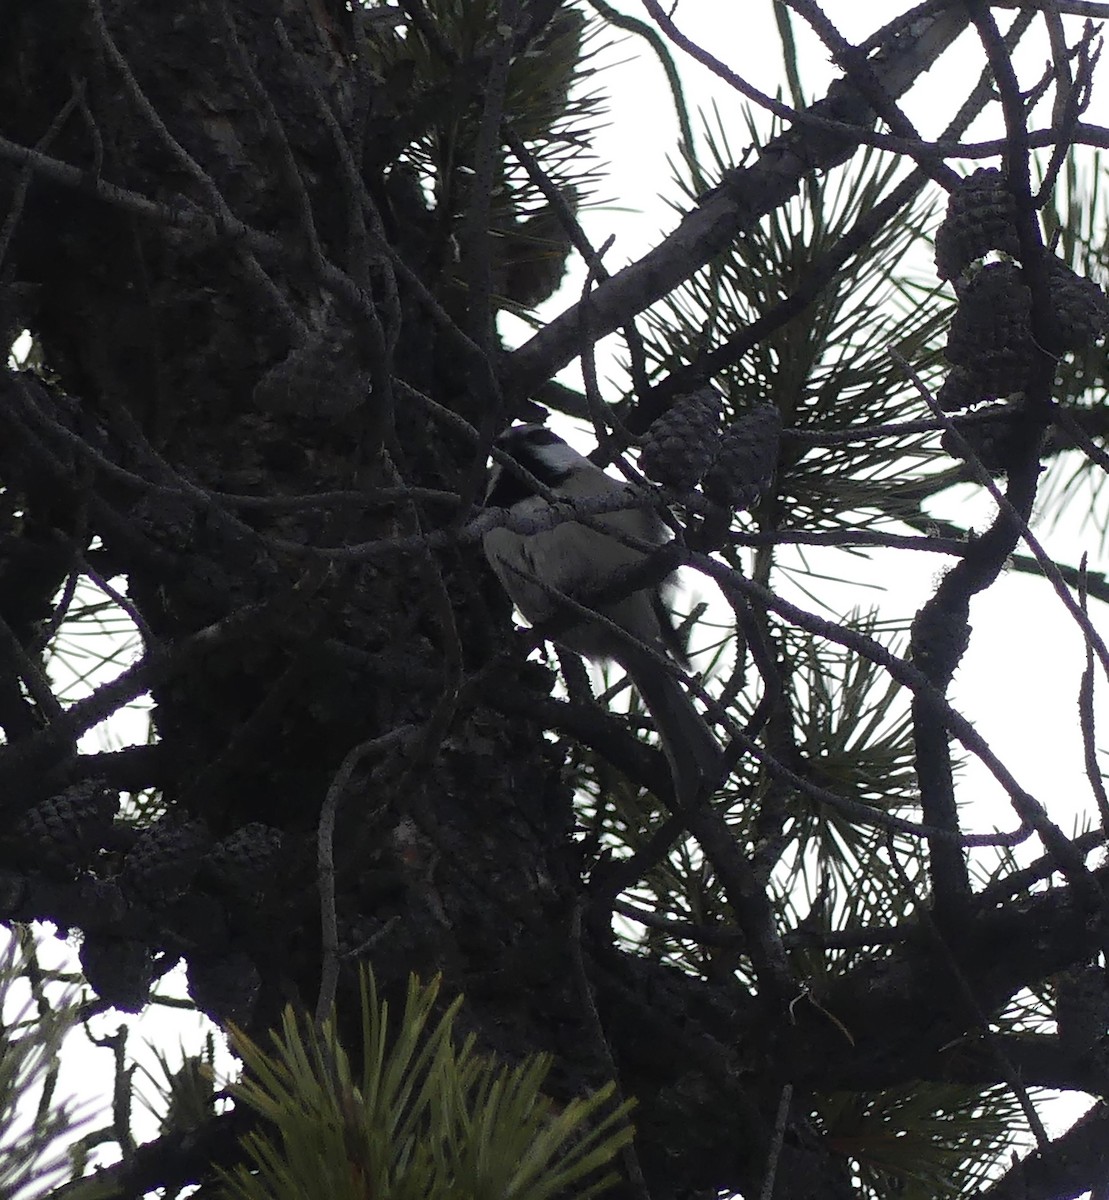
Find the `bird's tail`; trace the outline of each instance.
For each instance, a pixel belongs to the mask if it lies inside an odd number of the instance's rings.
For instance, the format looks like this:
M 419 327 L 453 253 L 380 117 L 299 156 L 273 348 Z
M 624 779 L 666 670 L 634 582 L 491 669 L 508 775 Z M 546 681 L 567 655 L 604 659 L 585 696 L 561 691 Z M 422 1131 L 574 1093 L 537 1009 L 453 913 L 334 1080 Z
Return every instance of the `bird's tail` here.
M 680 805 L 686 804 L 719 785 L 723 761 L 722 749 L 682 684 L 655 661 L 647 661 L 624 663 L 656 725 L 671 771 L 676 802 Z

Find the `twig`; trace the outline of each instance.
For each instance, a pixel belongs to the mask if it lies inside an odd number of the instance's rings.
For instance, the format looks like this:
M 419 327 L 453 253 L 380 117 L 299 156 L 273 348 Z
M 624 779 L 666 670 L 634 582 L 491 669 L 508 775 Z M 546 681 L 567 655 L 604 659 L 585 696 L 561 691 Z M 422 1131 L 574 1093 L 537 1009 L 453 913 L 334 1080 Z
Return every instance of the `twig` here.
M 594 997 L 592 988 L 585 965 L 582 947 L 582 926 L 583 906 L 580 898 L 575 905 L 570 918 L 569 947 L 579 994 L 593 1037 L 595 1048 L 611 1078 L 615 1089 L 614 1099 L 617 1106 L 622 1106 L 625 1102 L 618 1069 Z M 621 1154 L 628 1180 L 640 1200 L 650 1200 L 650 1195 L 632 1138 L 623 1148 Z
M 1051 6 L 1061 14 L 1078 16 L 1093 19 L 1109 19 L 1109 3 L 1098 2 L 1098 0 L 1050 0 Z M 1039 8 L 1045 5 L 1046 0 L 1038 0 L 1030 6 L 1027 0 L 992 0 L 993 6 L 999 8 L 1019 8 L 1026 11 L 1029 7 Z
M 113 1034 L 97 1037 L 86 1029 L 87 1035 L 95 1045 L 111 1049 L 113 1054 L 114 1068 L 112 1103 L 112 1137 L 118 1144 L 125 1162 L 135 1152 L 136 1146 L 131 1127 L 131 1104 L 132 1096 L 131 1081 L 137 1064 L 128 1065 L 126 1061 L 126 1043 L 130 1027 L 122 1023 Z
M 32 644 L 35 652 L 39 653 L 48 646 L 66 619 L 75 596 L 81 573 L 75 568 L 69 570 L 62 588 L 54 605 L 50 618 L 39 630 Z
M 153 447 L 131 412 L 122 404 L 114 404 L 113 414 L 132 441 L 133 449 L 140 451 L 162 476 L 172 482 L 162 485 L 119 466 L 79 434 L 67 427 L 34 398 L 31 385 L 25 378 L 15 377 L 11 381 L 24 410 L 47 434 L 71 446 L 114 477 L 135 485 L 143 490 L 175 495 L 185 494 L 203 510 L 217 515 L 232 529 L 247 538 L 250 543 L 267 545 L 268 539 L 218 502 L 212 492 L 194 483 L 181 473 Z
M 12 196 L 8 211 L 0 230 L 0 266 L 4 263 L 12 237 L 21 217 L 34 171 L 33 163 L 29 160 L 22 165 L 12 190 Z M 83 97 L 83 85 L 75 84 L 71 95 L 34 147 L 41 154 L 49 147 Z
M 1038 407 L 1046 404 L 1052 382 L 1054 362 L 1046 348 L 1053 321 L 1043 241 L 1031 188 L 1031 159 L 1025 102 L 1012 60 L 986 0 L 965 0 L 965 7 L 975 27 L 997 84 L 1005 127 L 1004 175 L 1006 187 L 1015 202 L 1014 226 L 1018 237 L 1022 275 L 1032 294 L 1033 364 L 1025 390 L 1029 404 Z
M 1053 420 L 1064 429 L 1083 453 L 1104 472 L 1109 473 L 1109 454 L 1094 442 L 1073 414 L 1065 407 L 1056 402 L 1053 407 Z
M 927 178 L 923 171 L 913 171 L 883 200 L 862 214 L 832 249 L 810 264 L 803 281 L 793 292 L 764 311 L 743 329 L 687 366 L 672 370 L 665 380 L 654 389 L 643 419 L 649 422 L 658 411 L 661 401 L 671 395 L 690 390 L 740 358 L 772 332 L 806 309 L 830 281 L 836 277 L 853 255 L 866 246 L 889 221 L 919 193 Z M 993 95 L 993 81 L 987 67 L 943 133 L 944 139 L 962 135 Z M 1016 47 L 1035 17 L 1034 11 L 1026 10 L 1019 13 L 1005 37 L 1005 47 L 1010 50 Z M 822 444 L 823 431 L 792 430 L 788 435 L 807 443 Z M 872 426 L 859 436 L 880 436 L 880 426 Z M 1004 144 L 999 142 L 993 153 L 999 153 Z M 911 423 L 904 423 L 906 432 L 922 432 L 907 428 Z
M 777 1111 L 773 1134 L 768 1152 L 768 1158 L 762 1186 L 760 1190 L 760 1200 L 771 1200 L 773 1192 L 777 1168 L 781 1154 L 788 1121 L 788 1116 L 793 1094 L 793 1085 L 787 1082 L 783 1086 Z
M 703 191 L 708 186 L 701 175 L 695 148 L 694 137 L 685 98 L 681 75 L 664 40 L 655 29 L 644 21 L 619 11 L 604 0 L 589 0 L 591 7 L 603 17 L 606 22 L 644 39 L 656 55 L 667 79 L 671 94 L 673 109 L 679 125 L 680 135 L 698 188 Z
M 317 880 L 321 906 L 321 930 L 322 952 L 321 979 L 315 1014 L 316 1025 L 320 1027 L 329 1016 L 334 1004 L 340 966 L 335 879 L 334 846 L 335 825 L 339 806 L 355 769 L 365 756 L 376 751 L 383 751 L 409 735 L 410 726 L 401 726 L 380 737 L 369 739 L 355 746 L 346 754 L 329 787 L 321 809 L 317 833 Z
M 1059 870 L 1054 854 L 1046 853 L 1027 867 L 1017 869 L 987 885 L 977 896 L 977 902 L 987 907 L 982 910 L 1001 905 L 1009 898 L 1022 893 L 1031 893 L 1035 885 L 1049 878 Z M 1100 830 L 1091 830 L 1075 836 L 1072 843 L 1076 853 L 1088 856 L 1105 845 L 1105 834 Z
M 440 697 L 422 726 L 411 756 L 411 771 L 429 770 L 458 710 L 464 666 L 464 651 L 449 590 L 444 579 L 439 560 L 426 548 L 419 558 L 423 574 L 429 584 L 427 600 L 442 636 L 443 666 L 443 684 Z M 383 456 L 386 473 L 398 484 L 403 482 L 397 466 L 387 453 Z M 402 507 L 411 526 L 419 532 L 421 523 L 414 505 L 410 503 Z
M 155 638 L 138 609 L 125 595 L 116 589 L 96 570 L 83 558 L 80 565 L 81 573 L 87 576 L 97 588 L 105 594 L 132 622 L 146 646 L 149 647 L 155 645 Z
M 492 349 L 494 325 L 491 303 L 492 290 L 491 227 L 492 198 L 500 159 L 500 135 L 509 70 L 512 59 L 519 6 L 516 0 L 496 0 L 496 38 L 488 66 L 474 151 L 473 174 L 465 201 L 465 213 L 461 233 L 465 281 L 470 293 L 469 332 L 476 344 L 487 353 Z
M 578 307 L 580 323 L 581 351 L 581 365 L 588 407 L 599 449 L 604 456 L 611 460 L 609 429 L 605 419 L 606 407 L 599 391 L 595 353 L 595 341 L 592 331 L 592 308 L 590 298 L 594 283 L 602 267 L 603 256 L 612 245 L 616 235 L 610 235 L 588 264 L 586 279 L 583 283 Z
M 1088 24 L 1076 52 L 1080 61 L 1076 79 L 1071 78 L 1069 56 L 1058 8 L 1053 0 L 1044 0 L 1044 12 L 1052 48 L 1052 65 L 1057 81 L 1057 86 L 1051 127 L 1058 135 L 1039 188 L 1031 200 L 1038 209 L 1053 192 L 1057 177 L 1074 138 L 1081 114 L 1087 109 L 1091 98 L 1093 69 L 1100 55 L 1100 43 L 1091 53 L 1091 45 L 1096 35 L 1094 25 Z
M 7 622 L 0 615 L 0 636 L 7 645 L 7 655 L 14 664 L 31 697 L 51 726 L 58 727 L 64 722 L 65 712 L 55 696 L 49 680 L 42 666 L 31 657 Z
M 320 242 L 313 212 L 312 203 L 281 120 L 269 92 L 260 79 L 238 33 L 237 25 L 228 0 L 219 0 L 218 9 L 231 44 L 249 89 L 260 108 L 269 134 L 277 148 L 279 161 L 297 208 L 302 232 L 313 258 L 325 261 L 326 257 Z
M 0 747 L 0 778 L 8 779 L 54 752 L 59 740 L 72 741 L 129 702 L 148 690 L 156 681 L 168 678 L 206 655 L 223 649 L 230 640 L 257 630 L 259 618 L 281 610 L 278 601 L 270 600 L 262 603 L 246 605 L 218 621 L 190 635 L 171 650 L 154 647 L 143 658 L 89 695 L 67 707 L 49 727 L 11 745 Z
M 874 112 L 886 122 L 894 133 L 909 145 L 924 146 L 924 141 L 911 122 L 886 91 L 868 58 L 845 39 L 833 23 L 813 0 L 785 0 L 786 4 L 805 19 L 831 53 L 834 60 L 864 97 Z M 914 158 L 922 170 L 948 191 L 958 184 L 959 176 L 944 163 L 927 154 L 915 153 L 910 149 L 906 152 Z
M 1078 704 L 1086 773 L 1099 810 L 1102 832 L 1109 836 L 1109 801 L 1098 761 L 1095 736 L 1094 677 L 1093 653 L 1090 644 L 1087 640 L 1084 645 L 1086 660 L 1079 687 Z M 1085 578 L 1086 556 L 1084 552 L 1080 567 L 1079 600 L 1082 611 L 1086 613 L 1086 597 Z
M 706 925 L 659 916 L 656 912 L 618 898 L 611 906 L 615 912 L 650 929 L 654 929 L 678 940 L 687 940 L 702 945 L 741 950 L 747 943 L 746 935 L 739 928 L 723 925 Z M 814 947 L 831 950 L 891 945 L 912 941 L 917 935 L 914 927 L 904 925 L 896 927 L 868 928 L 833 930 L 821 934 L 789 930 L 782 935 L 783 945 L 788 949 Z
M 392 318 L 392 330 L 386 334 L 378 306 L 370 295 L 344 272 L 338 271 L 332 276 L 331 264 L 322 254 L 316 255 L 316 273 L 321 282 L 332 287 L 335 294 L 361 316 L 369 339 L 371 378 L 375 399 L 372 411 L 372 424 L 377 435 L 374 445 L 388 444 L 392 434 L 394 402 L 392 355 L 400 329 L 400 306 L 395 277 L 390 270 L 382 271 L 383 291 L 381 309 Z M 293 47 L 282 22 L 279 18 L 274 22 L 277 36 L 286 52 L 299 67 L 304 85 L 313 97 L 318 111 L 329 132 L 343 168 L 342 174 L 356 236 L 368 234 L 365 225 L 358 222 L 362 213 L 367 214 L 373 225 L 374 241 L 385 253 L 389 252 L 377 211 L 359 174 L 348 143 L 322 90 Z
M 694 42 L 680 31 L 656 0 L 643 0 L 644 7 L 670 40 L 692 58 L 746 98 L 788 125 L 849 139 L 856 144 L 864 144 L 912 156 L 924 152 L 928 144 L 917 138 L 876 134 L 860 122 L 839 120 L 818 115 L 819 104 L 806 109 L 796 109 L 759 90 L 724 64 L 706 48 Z M 942 12 L 928 24 L 923 23 L 915 38 L 915 55 L 921 62 L 914 64 L 910 55 L 902 62 L 887 56 L 883 63 L 885 78 L 876 73 L 871 82 L 891 96 L 907 89 L 915 80 L 917 71 L 925 69 L 924 63 L 934 61 L 956 38 L 966 23 L 966 16 L 957 12 L 944 21 Z
M 600 337 L 627 323 L 630 317 L 660 299 L 724 249 L 735 238 L 794 193 L 807 172 L 841 159 L 844 141 L 842 124 L 837 154 L 827 153 L 795 130 L 769 144 L 755 164 L 731 175 L 726 185 L 702 197 L 698 205 L 660 245 L 595 290 L 595 332 Z M 886 49 L 885 72 L 881 78 L 891 95 L 899 94 L 913 81 L 908 77 L 923 69 L 966 24 L 966 14 L 949 5 L 933 5 L 911 18 L 920 26 L 921 41 L 914 26 L 911 50 L 893 47 L 903 30 L 901 17 L 868 42 L 868 49 Z M 515 394 L 528 394 L 578 354 L 576 313 L 571 308 L 547 325 L 513 353 L 509 361 L 510 384 Z M 962 155 L 964 146 L 957 143 L 934 146 L 937 156 Z M 1013 24 L 1025 28 L 1035 14 L 1026 9 Z M 860 129 L 849 127 L 849 137 L 856 142 L 867 140 Z M 1109 140 L 1109 132 L 1096 131 L 1101 140 Z M 993 144 L 989 153 L 998 154 L 998 144 Z M 898 138 L 897 150 L 906 150 Z M 1053 140 L 1049 132 L 1044 145 Z
M 1022 819 L 1021 828 L 1013 833 L 999 835 L 1003 840 L 994 844 L 1014 844 L 1024 838 L 1032 825 L 1023 812 L 1030 803 L 1038 813 L 1044 810 L 1019 784 L 971 723 L 953 708 L 946 698 L 916 666 L 891 652 L 872 638 L 816 616 L 781 598 L 762 586 L 742 577 L 708 556 L 689 552 L 684 558 L 687 563 L 715 580 L 723 590 L 734 589 L 744 593 L 757 605 L 775 612 L 800 627 L 855 651 L 886 669 L 890 675 L 916 694 L 927 696 L 937 707 L 956 738 L 979 758 L 1010 797 Z M 974 842 L 960 839 L 964 845 Z

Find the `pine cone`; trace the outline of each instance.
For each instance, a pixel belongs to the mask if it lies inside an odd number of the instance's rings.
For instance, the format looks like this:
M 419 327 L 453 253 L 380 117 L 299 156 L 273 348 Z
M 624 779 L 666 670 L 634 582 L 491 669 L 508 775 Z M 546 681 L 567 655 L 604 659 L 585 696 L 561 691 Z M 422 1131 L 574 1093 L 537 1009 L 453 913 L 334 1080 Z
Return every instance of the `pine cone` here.
M 127 915 L 129 906 L 121 888 L 115 880 L 101 879 L 87 873 L 77 881 L 77 894 L 84 911 L 95 914 L 95 928 L 100 929 L 108 929 L 118 926 Z
M 711 464 L 717 452 L 722 398 L 715 388 L 708 386 L 678 399 L 670 409 L 651 424 L 644 438 L 639 464 L 642 471 L 650 478 L 681 491 L 689 491 L 695 487 Z
M 198 868 L 208 844 L 208 839 L 202 827 L 197 823 L 179 822 L 164 818 L 142 832 L 126 857 L 120 877 L 124 889 L 137 895 L 150 904 L 162 905 L 187 890 Z
M 153 959 L 148 949 L 139 942 L 88 935 L 80 946 L 80 960 L 86 980 L 101 999 L 112 1006 L 125 1011 L 136 1012 L 142 1009 L 149 999 L 149 990 L 154 978 Z
M 936 271 L 941 279 L 953 279 L 960 275 L 969 265 L 992 251 L 1000 251 L 1019 259 L 1020 249 L 1016 226 L 1016 204 L 1000 171 L 995 168 L 977 170 L 963 180 L 949 197 L 947 213 L 937 232 L 935 246 Z
M 1109 302 L 1102 288 L 1093 280 L 1079 276 L 1061 260 L 1049 255 L 1049 287 L 1062 347 L 1067 350 L 1078 351 L 1100 339 L 1109 328 Z
M 499 260 L 495 265 L 494 288 L 508 299 L 525 308 L 533 308 L 549 299 L 561 284 L 573 244 L 554 208 L 545 204 L 523 220 L 513 222 L 494 242 Z M 571 210 L 576 209 L 576 199 L 571 191 L 566 197 Z
M 103 834 L 108 830 L 118 808 L 118 793 L 109 789 L 100 781 L 86 780 L 72 786 L 28 809 L 17 822 L 14 832 L 29 860 L 42 867 L 72 871 L 84 866 L 100 847 Z
M 238 912 L 245 909 L 247 916 L 253 915 L 248 905 L 237 903 L 231 906 L 208 892 L 193 887 L 186 893 L 159 907 L 158 915 L 161 935 L 167 948 L 186 957 L 200 946 L 210 950 L 225 945 L 228 937 L 228 906 Z
M 228 890 L 244 893 L 252 893 L 262 889 L 271 878 L 282 848 L 282 831 L 259 822 L 253 822 L 245 825 L 218 843 L 207 856 L 204 867 L 214 880 Z
M 782 431 L 782 417 L 776 406 L 761 405 L 745 411 L 725 430 L 716 459 L 705 478 L 704 490 L 711 498 L 724 505 L 738 509 L 753 505 L 770 485 L 777 467 Z
M 253 1013 L 261 982 L 259 972 L 249 957 L 241 952 L 234 952 L 224 956 L 211 958 L 200 957 L 190 960 L 188 966 L 188 988 L 190 996 L 199 1008 L 219 1023 L 231 1021 L 241 1025 L 247 1022 Z
M 951 363 L 965 368 L 978 379 L 987 394 L 1003 397 L 1023 390 L 1032 359 L 1031 296 L 1018 267 L 1008 263 L 992 263 L 977 272 L 964 289 L 950 329 L 945 355 Z

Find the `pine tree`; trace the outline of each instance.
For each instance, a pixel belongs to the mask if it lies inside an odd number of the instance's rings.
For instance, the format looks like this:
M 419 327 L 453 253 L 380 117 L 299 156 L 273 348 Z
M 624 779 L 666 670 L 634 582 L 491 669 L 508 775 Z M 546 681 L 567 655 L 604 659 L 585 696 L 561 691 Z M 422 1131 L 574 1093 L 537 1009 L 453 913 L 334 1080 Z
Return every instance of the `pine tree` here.
M 1083 121 L 1097 76 L 1098 36 L 1061 4 L 928 3 L 896 15 L 854 47 L 809 0 L 775 2 L 784 78 L 777 98 L 757 92 L 650 0 L 643 19 L 588 0 L 397 0 L 382 4 L 225 0 L 162 7 L 125 0 L 0 0 L 0 315 L 15 356 L 1 376 L 0 780 L 9 818 L 0 841 L 0 917 L 18 932 L 37 919 L 74 933 L 90 1010 L 142 1011 L 162 976 L 184 960 L 191 1001 L 232 1037 L 244 1075 L 224 1081 L 209 1048 L 161 1075 L 158 1138 L 136 1146 L 125 1118 L 139 1077 L 119 1041 L 114 1164 L 81 1179 L 94 1142 L 46 1092 L 30 1141 L 0 1144 L 2 1187 L 69 1197 L 167 1195 L 436 1196 L 820 1197 L 1068 1196 L 1109 1187 L 1103 846 L 1109 811 L 1097 759 L 1096 681 L 1109 667 L 1096 619 L 1109 590 L 1086 562 L 1052 562 L 1034 534 L 1099 485 L 1105 465 L 1105 252 L 1097 127 Z M 676 532 L 658 564 L 700 581 L 682 628 L 703 672 L 691 685 L 725 745 L 729 771 L 711 797 L 677 803 L 650 719 L 616 671 L 595 673 L 522 630 L 480 553 L 481 533 L 504 514 L 479 510 L 492 438 L 506 423 L 551 411 L 589 425 L 605 466 L 625 471 Z M 973 641 L 969 607 L 1011 568 L 1039 576 L 1087 651 L 1078 707 L 1091 802 L 1087 827 L 1068 834 L 952 702 L 952 680 Z M 677 224 L 640 260 L 619 269 L 582 229 L 611 184 L 589 146 L 606 113 L 598 54 L 621 37 L 662 62 L 682 132 L 669 189 Z M 952 96 L 943 133 L 923 137 L 906 115 L 905 98 L 958 41 L 975 49 L 981 74 Z M 945 562 L 914 614 L 873 608 L 860 582 L 867 555 L 894 571 L 917 551 Z M 722 74 L 748 103 L 746 123 L 688 111 L 674 54 Z M 43 1003 L 8 1031 L 8 1056 L 55 1049 L 75 1015 Z M 998 832 L 982 832 L 962 764 L 983 762 L 1007 801 Z M 1095 1097 L 1087 1116 L 1055 1138 L 1044 1129 L 1045 1088 Z M 817 38 L 839 76 L 822 97 L 808 85 L 797 20 Z M 960 525 L 942 505 L 961 486 L 996 502 L 984 531 Z M 584 264 L 582 289 L 543 321 L 569 262 Z M 127 718 L 146 730 L 109 749 L 87 735 Z M 0 979 L 43 978 L 28 953 L 3 964 Z M 69 1136 L 83 1149 L 62 1184 L 53 1152 Z M 26 1086 L 14 1065 L 4 1082 L 13 1112 Z M 621 342 L 611 369 L 595 348 L 610 333 Z M 1015 74 L 1030 45 L 1043 79 Z M 581 389 L 554 377 L 580 359 Z M 980 115 L 999 140 L 974 145 Z

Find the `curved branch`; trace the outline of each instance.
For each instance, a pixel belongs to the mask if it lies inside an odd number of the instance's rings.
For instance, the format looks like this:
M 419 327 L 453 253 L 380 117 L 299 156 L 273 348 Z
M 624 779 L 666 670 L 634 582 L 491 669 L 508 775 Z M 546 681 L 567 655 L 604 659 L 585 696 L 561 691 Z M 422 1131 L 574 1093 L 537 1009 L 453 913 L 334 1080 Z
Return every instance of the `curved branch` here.
M 937 1070 L 927 1077 L 939 1082 L 955 1082 L 984 1087 L 1005 1082 L 998 1068 L 996 1049 L 1002 1051 L 1007 1061 L 1018 1071 L 1025 1086 L 1096 1094 L 1105 1092 L 1109 1079 L 1104 1065 L 1089 1051 L 1067 1054 L 1056 1036 L 1028 1034 L 996 1034 L 992 1036 L 993 1048 L 982 1042 L 971 1044 L 961 1043 L 936 1061 Z

